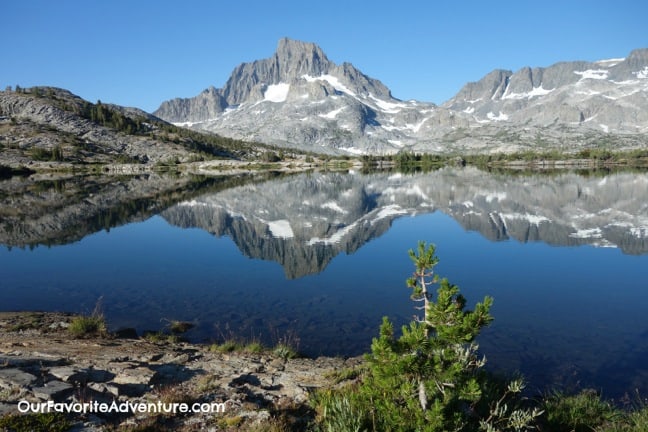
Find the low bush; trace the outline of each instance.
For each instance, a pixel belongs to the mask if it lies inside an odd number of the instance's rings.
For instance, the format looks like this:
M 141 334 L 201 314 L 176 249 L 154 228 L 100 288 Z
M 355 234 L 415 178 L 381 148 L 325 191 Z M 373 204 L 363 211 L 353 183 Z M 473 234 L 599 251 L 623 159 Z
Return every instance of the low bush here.
M 546 412 L 546 423 L 549 430 L 556 432 L 589 432 L 612 421 L 620 420 L 620 413 L 610 404 L 602 400 L 596 392 L 592 391 L 584 391 L 578 394 L 570 396 L 557 393 L 543 399 L 543 407 Z
M 74 337 L 100 336 L 104 336 L 108 334 L 105 318 L 101 309 L 101 299 L 99 299 L 93 311 L 90 315 L 80 315 L 73 318 L 70 323 L 68 330 Z

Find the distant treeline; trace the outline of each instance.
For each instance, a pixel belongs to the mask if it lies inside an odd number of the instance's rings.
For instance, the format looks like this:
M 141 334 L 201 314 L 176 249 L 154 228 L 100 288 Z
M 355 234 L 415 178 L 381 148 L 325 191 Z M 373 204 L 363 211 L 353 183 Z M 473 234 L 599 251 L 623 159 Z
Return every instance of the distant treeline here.
M 554 163 L 561 161 L 569 162 L 582 161 L 590 162 L 596 165 L 648 166 L 648 149 L 639 149 L 620 151 L 596 148 L 587 148 L 571 153 L 558 150 L 536 151 L 530 150 L 522 152 L 485 154 L 448 155 L 408 152 L 402 152 L 392 155 L 365 155 L 361 157 L 364 167 L 370 168 L 382 165 L 386 163 L 402 171 L 426 170 L 448 165 L 501 166 L 518 162 L 532 164 L 542 162 Z
M 189 150 L 211 156 L 226 157 L 233 157 L 236 151 L 242 151 L 242 142 L 224 137 L 197 132 L 175 126 L 166 122 L 151 120 L 141 116 L 130 117 L 123 114 L 118 110 L 107 106 L 99 101 L 95 104 L 85 102 L 79 114 L 85 118 L 103 126 L 111 128 L 129 135 L 148 135 L 153 138 L 181 145 Z
M 606 163 L 648 162 L 648 149 L 621 150 L 617 151 L 600 148 L 585 148 L 575 152 L 566 152 L 558 150 L 535 151 L 531 150 L 506 154 L 502 153 L 483 155 L 468 155 L 464 157 L 467 162 L 474 164 L 490 164 L 494 163 L 522 161 L 527 162 L 550 161 L 566 161 L 583 160 Z

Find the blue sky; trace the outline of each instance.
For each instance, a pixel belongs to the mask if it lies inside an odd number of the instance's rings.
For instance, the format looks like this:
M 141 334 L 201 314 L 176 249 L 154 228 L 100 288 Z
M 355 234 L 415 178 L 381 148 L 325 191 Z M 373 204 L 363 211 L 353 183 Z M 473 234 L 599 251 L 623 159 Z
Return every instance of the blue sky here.
M 318 43 L 330 59 L 338 63 L 349 61 L 367 75 L 379 79 L 390 88 L 394 97 L 441 103 L 451 97 L 468 81 L 475 81 L 495 68 L 516 70 L 524 66 L 546 66 L 562 60 L 595 60 L 625 56 L 634 48 L 648 47 L 648 4 L 645 0 L 583 1 L 579 0 L 498 2 L 476 1 L 387 1 L 357 2 L 331 0 L 311 2 L 297 1 L 172 1 L 114 0 L 109 1 L 73 0 L 5 0 L 0 6 L 0 37 L 2 53 L 0 68 L 0 88 L 15 86 L 49 85 L 66 88 L 86 99 L 139 107 L 148 111 L 154 111 L 162 101 L 175 97 L 192 97 L 209 86 L 222 87 L 235 66 L 242 62 L 271 57 L 281 36 Z

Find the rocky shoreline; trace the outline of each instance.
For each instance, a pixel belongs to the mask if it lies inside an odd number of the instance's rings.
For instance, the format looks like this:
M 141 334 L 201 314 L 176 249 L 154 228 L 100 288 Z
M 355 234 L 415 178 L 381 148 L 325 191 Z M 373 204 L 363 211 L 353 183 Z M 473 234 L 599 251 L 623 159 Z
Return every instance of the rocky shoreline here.
M 66 403 L 77 411 L 86 403 L 86 412 L 65 413 L 74 431 L 128 430 L 148 424 L 156 430 L 246 430 L 252 426 L 281 423 L 304 426 L 316 416 L 306 403 L 310 393 L 317 389 L 335 386 L 341 371 L 356 367 L 362 362 L 360 358 L 344 359 L 340 358 L 292 359 L 282 358 L 268 351 L 256 353 L 244 352 L 224 353 L 211 350 L 206 346 L 187 343 L 152 342 L 141 338 L 121 338 L 114 335 L 106 337 L 74 338 L 67 329 L 74 315 L 61 313 L 23 312 L 0 312 L 0 418 L 13 415 L 37 404 L 50 404 L 50 410 L 62 409 Z M 98 404 L 125 407 L 127 403 L 152 405 L 185 403 L 189 409 L 205 410 L 213 404 L 218 411 L 168 414 L 145 411 L 136 413 L 94 412 Z

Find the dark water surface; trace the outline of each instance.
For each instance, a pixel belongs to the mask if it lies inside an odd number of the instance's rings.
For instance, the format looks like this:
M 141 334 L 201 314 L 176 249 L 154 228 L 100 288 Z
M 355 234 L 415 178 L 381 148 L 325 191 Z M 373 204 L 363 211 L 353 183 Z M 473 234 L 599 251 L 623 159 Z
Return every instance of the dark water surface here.
M 213 179 L 204 191 L 199 180 L 145 177 L 105 181 L 97 179 L 66 180 L 52 187 L 0 183 L 3 205 L 0 221 L 0 278 L 0 310 L 51 310 L 91 312 L 100 297 L 110 328 L 162 329 L 171 320 L 187 320 L 198 324 L 187 336 L 196 341 L 221 341 L 228 337 L 255 338 L 271 343 L 288 338 L 308 355 L 356 355 L 367 351 L 384 314 L 403 325 L 415 312 L 404 282 L 413 269 L 407 253 L 420 239 L 435 243 L 440 261 L 436 272 L 459 286 L 471 305 L 488 295 L 494 296 L 494 323 L 478 339 L 491 369 L 522 372 L 535 390 L 557 385 L 567 390 L 593 386 L 613 398 L 638 389 L 648 392 L 648 175 L 631 172 L 587 177 L 575 174 L 515 176 L 465 169 L 446 169 L 426 174 L 309 174 L 256 181 L 248 179 L 220 188 Z

